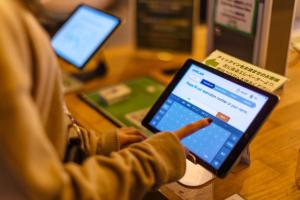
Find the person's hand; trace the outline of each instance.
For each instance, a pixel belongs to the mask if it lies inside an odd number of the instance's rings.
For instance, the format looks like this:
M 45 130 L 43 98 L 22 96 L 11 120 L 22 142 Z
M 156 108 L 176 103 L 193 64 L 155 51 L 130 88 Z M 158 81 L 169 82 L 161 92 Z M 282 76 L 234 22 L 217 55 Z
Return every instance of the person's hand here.
M 204 118 L 204 119 L 197 121 L 193 123 L 187 125 L 173 132 L 173 134 L 177 136 L 179 139 L 180 140 L 190 135 L 199 130 L 208 126 L 212 123 L 212 119 L 210 118 Z M 189 153 L 188 149 L 184 148 L 184 152 L 186 155 L 186 156 L 190 155 L 187 153 Z
M 148 137 L 140 131 L 134 128 L 130 127 L 127 128 L 124 128 L 118 129 L 118 134 L 117 132 L 119 139 L 121 149 L 131 144 L 143 141 L 144 140 Z
M 204 119 L 191 123 L 173 132 L 173 134 L 177 136 L 180 140 L 184 138 L 205 127 L 206 127 L 211 124 L 212 120 L 211 118 L 204 118 Z

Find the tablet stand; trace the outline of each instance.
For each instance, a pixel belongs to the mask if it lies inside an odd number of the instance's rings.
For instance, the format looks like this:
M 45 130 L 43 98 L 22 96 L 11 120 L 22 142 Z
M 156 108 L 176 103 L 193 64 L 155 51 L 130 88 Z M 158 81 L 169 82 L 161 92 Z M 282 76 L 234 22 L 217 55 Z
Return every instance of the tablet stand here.
M 192 162 L 187 159 L 186 160 L 186 171 L 184 175 L 178 182 L 183 185 L 190 187 L 196 187 L 201 186 L 213 180 L 215 177 L 212 173 L 207 170 L 200 165 Z
M 91 80 L 95 78 L 100 77 L 105 75 L 107 71 L 106 63 L 104 59 L 102 59 L 97 65 L 95 69 L 91 71 L 89 71 L 77 73 L 72 74 L 73 76 L 81 81 L 85 82 Z
M 93 79 L 98 78 L 105 75 L 107 72 L 107 67 L 104 55 L 100 51 L 100 54 L 99 54 L 93 59 L 92 66 L 89 64 L 89 66 L 93 67 L 95 68 L 88 71 L 87 69 L 85 72 L 85 70 L 78 73 L 73 73 L 72 76 L 73 76 L 79 80 L 85 82 Z M 94 65 L 96 66 L 93 66 Z
M 213 174 L 200 165 L 194 163 L 187 159 L 186 160 L 186 171 L 184 175 L 178 182 L 183 185 L 185 186 L 192 187 L 197 187 L 202 186 L 208 183 L 214 179 L 215 177 Z M 244 151 L 241 153 L 240 157 L 237 161 L 233 168 L 235 168 L 244 169 L 245 166 L 249 166 L 250 164 L 250 158 L 249 147 L 246 147 Z M 235 169 L 232 170 L 235 171 Z

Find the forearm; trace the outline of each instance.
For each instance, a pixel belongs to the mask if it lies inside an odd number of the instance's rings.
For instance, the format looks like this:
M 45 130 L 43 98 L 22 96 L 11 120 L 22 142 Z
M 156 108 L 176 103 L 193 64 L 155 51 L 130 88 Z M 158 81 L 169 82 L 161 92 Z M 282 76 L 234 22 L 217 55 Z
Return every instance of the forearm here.
M 32 105 L 29 99 L 20 96 L 17 102 L 11 101 L 3 106 L 2 114 L 9 110 L 16 114 L 10 114 L 10 120 L 5 123 L 8 131 L 1 130 L 2 135 L 0 143 L 1 150 L 0 159 L 1 165 L 5 165 L 8 170 L 7 173 L 16 183 L 15 193 L 27 192 L 23 195 L 33 199 L 73 199 L 77 198 L 82 199 L 136 199 L 140 198 L 148 191 L 163 184 L 176 180 L 183 175 L 185 168 L 185 158 L 183 149 L 178 139 L 172 133 L 165 133 L 156 135 L 148 139 L 143 142 L 134 144 L 120 151 L 112 153 L 108 156 L 92 156 L 81 165 L 73 163 L 63 165 L 53 147 L 40 126 L 35 112 L 31 109 Z M 25 118 L 30 113 L 31 119 Z M 26 188 L 26 190 L 19 190 L 19 188 Z M 4 127 L 3 123 L 0 127 Z
M 100 197 L 100 199 L 140 199 L 146 192 L 163 184 L 179 179 L 183 174 L 185 170 L 185 157 L 181 146 L 178 139 L 169 133 L 159 134 L 143 142 L 132 145 L 129 147 L 118 152 L 113 153 L 108 157 L 99 156 L 91 157 L 81 166 L 70 164 L 66 166 L 66 169 L 73 179 L 72 181 L 74 185 L 78 190 L 79 197 L 83 199 Z

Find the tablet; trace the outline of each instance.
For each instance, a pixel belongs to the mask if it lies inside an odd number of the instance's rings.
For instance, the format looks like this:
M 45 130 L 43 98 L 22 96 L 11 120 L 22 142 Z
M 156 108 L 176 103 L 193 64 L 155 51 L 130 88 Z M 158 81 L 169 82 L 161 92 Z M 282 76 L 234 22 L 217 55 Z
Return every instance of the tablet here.
M 80 69 L 84 68 L 86 64 L 120 24 L 120 19 L 112 15 L 106 13 L 102 11 L 85 5 L 79 5 L 66 21 L 59 29 L 52 39 L 51 43 L 54 50 L 58 56 L 67 62 L 71 64 Z
M 209 126 L 181 140 L 181 142 L 193 155 L 198 163 L 222 179 L 233 165 L 241 153 L 253 138 L 255 134 L 278 102 L 278 97 L 207 66 L 192 60 L 188 60 L 169 85 L 157 101 L 143 120 L 142 124 L 147 128 L 153 132 L 166 131 L 174 131 L 192 122 L 208 117 L 213 118 L 213 123 Z

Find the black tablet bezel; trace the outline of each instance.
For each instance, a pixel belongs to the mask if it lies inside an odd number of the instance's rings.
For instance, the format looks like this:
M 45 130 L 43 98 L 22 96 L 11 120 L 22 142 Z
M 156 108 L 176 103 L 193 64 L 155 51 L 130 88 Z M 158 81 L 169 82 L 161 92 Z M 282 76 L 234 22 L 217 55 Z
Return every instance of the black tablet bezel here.
M 222 164 L 218 170 L 217 170 L 205 161 L 200 158 L 196 155 L 192 153 L 196 159 L 197 162 L 217 176 L 221 178 L 224 178 L 242 152 L 253 138 L 263 123 L 269 115 L 278 102 L 279 100 L 278 96 L 274 95 L 240 80 L 222 72 L 191 59 L 190 59 L 185 62 L 183 67 L 178 72 L 171 82 L 143 120 L 142 125 L 154 133 L 158 132 L 160 131 L 150 125 L 150 122 L 154 116 L 168 97 L 172 92 L 187 71 L 193 64 L 197 66 L 215 74 L 225 79 L 268 97 L 268 100 L 262 108 L 258 115 L 255 118 L 245 132 L 242 137 Z
M 78 69 L 80 70 L 84 69 L 87 64 L 91 59 L 99 50 L 106 42 L 110 37 L 116 30 L 120 25 L 121 23 L 121 19 L 118 17 L 102 10 L 85 4 L 80 4 L 75 8 L 67 18 L 59 27 L 55 34 L 52 36 L 53 39 L 60 30 L 68 21 L 81 7 L 87 7 L 113 17 L 116 18 L 118 23 L 117 24 L 114 28 L 107 36 L 102 43 L 98 45 L 98 46 L 95 50 L 88 58 L 85 63 L 81 66 L 78 66 L 70 61 L 66 59 L 55 51 L 55 48 L 54 51 L 58 57 L 62 59 L 64 61 L 74 66 Z

